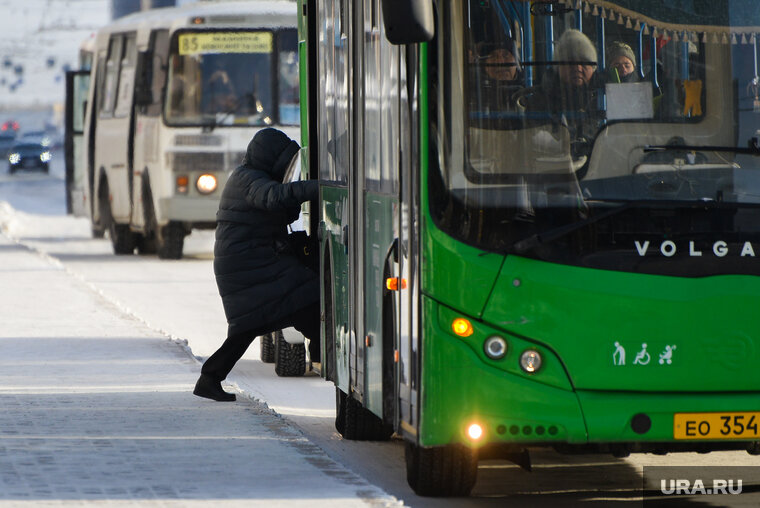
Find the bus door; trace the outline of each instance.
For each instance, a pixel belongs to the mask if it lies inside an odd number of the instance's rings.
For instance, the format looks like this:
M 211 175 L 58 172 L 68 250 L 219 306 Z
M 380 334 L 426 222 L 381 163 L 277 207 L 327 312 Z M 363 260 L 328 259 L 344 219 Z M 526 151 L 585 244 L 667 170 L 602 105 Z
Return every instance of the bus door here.
M 420 153 L 417 85 L 418 51 L 416 47 L 409 46 L 399 52 L 398 69 L 398 118 L 398 138 L 400 189 L 400 203 L 398 207 L 397 222 L 398 239 L 395 256 L 398 262 L 399 289 L 395 309 L 397 328 L 396 350 L 398 354 L 395 372 L 398 400 L 396 410 L 401 433 L 409 439 L 415 440 L 419 423 L 418 417 L 419 347 L 420 336 L 419 319 L 419 270 L 420 170 L 419 165 Z
M 137 80 L 135 87 L 134 154 L 132 162 L 133 188 L 132 224 L 145 228 L 144 212 L 142 196 L 144 179 L 149 177 L 150 169 L 159 167 L 161 152 L 160 147 L 159 128 L 161 121 L 163 94 L 166 78 L 166 63 L 169 51 L 169 30 L 152 30 L 147 51 L 140 53 L 137 65 Z M 155 174 L 154 178 L 158 180 L 160 176 Z
M 344 393 L 350 393 L 352 382 L 355 377 L 355 363 L 351 359 L 353 369 L 349 368 L 349 360 L 356 348 L 353 330 L 353 319 L 349 314 L 351 294 L 350 238 L 353 232 L 349 221 L 352 214 L 348 193 L 348 181 L 352 166 L 350 158 L 351 149 L 350 98 L 349 78 L 351 65 L 348 36 L 346 32 L 348 19 L 343 17 L 351 3 L 347 0 L 319 0 L 319 12 L 324 14 L 317 21 L 324 36 L 319 38 L 317 52 L 318 76 L 327 82 L 318 88 L 317 114 L 320 179 L 326 182 L 321 188 L 321 204 L 320 217 L 329 241 L 329 274 L 325 275 L 324 292 L 326 318 L 326 336 L 334 338 L 336 365 L 330 365 L 333 345 L 328 341 L 325 352 L 326 373 Z
M 66 193 L 66 209 L 68 213 L 78 217 L 87 216 L 84 191 L 86 180 L 86 160 L 84 154 L 83 134 L 85 114 L 89 90 L 90 76 L 90 70 L 66 71 L 66 83 L 64 131 L 64 149 Z
M 357 118 L 355 130 L 357 134 L 357 188 L 361 191 L 355 193 L 356 223 L 362 225 L 356 251 L 357 261 L 362 268 L 354 284 L 356 288 L 354 307 L 357 311 L 357 331 L 362 330 L 364 340 L 357 344 L 360 354 L 357 361 L 365 369 L 364 405 L 377 415 L 382 415 L 388 422 L 394 421 L 397 415 L 396 365 L 394 352 L 398 350 L 398 328 L 400 321 L 393 318 L 394 309 L 399 309 L 398 293 L 386 289 L 386 279 L 399 276 L 396 264 L 399 233 L 399 192 L 402 152 L 408 149 L 403 146 L 405 135 L 402 131 L 404 122 L 409 120 L 402 115 L 402 81 L 400 48 L 390 44 L 382 31 L 380 0 L 366 0 L 363 5 L 356 43 L 357 63 L 353 66 L 357 76 Z
M 130 187 L 131 173 L 128 169 L 131 157 L 128 140 L 131 134 L 134 81 L 136 54 L 135 34 L 113 34 L 109 41 L 104 80 L 99 94 L 100 102 L 98 109 L 97 127 L 94 138 L 95 148 L 95 172 L 106 171 L 111 198 L 111 213 L 116 223 L 128 223 L 130 214 L 131 202 Z

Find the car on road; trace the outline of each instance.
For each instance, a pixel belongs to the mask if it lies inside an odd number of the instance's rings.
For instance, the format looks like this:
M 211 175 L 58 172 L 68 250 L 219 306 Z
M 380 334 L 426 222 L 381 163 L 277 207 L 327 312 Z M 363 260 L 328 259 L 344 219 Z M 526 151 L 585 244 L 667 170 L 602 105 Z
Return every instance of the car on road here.
M 8 152 L 9 172 L 12 174 L 19 170 L 33 170 L 38 169 L 44 171 L 45 173 L 49 172 L 49 163 L 52 157 L 51 153 L 48 147 L 39 142 L 19 141 L 14 144 Z
M 21 133 L 18 137 L 19 142 L 26 142 L 37 143 L 41 144 L 46 147 L 49 147 L 51 144 L 51 137 L 46 131 L 40 130 L 38 131 L 28 131 Z

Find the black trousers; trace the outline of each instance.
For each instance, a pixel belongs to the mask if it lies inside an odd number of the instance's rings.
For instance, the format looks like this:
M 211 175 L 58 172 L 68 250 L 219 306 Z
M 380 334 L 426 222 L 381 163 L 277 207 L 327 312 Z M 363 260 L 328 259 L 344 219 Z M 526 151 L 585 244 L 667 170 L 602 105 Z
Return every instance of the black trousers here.
M 316 303 L 288 316 L 270 327 L 229 335 L 219 349 L 205 361 L 201 370 L 202 374 L 206 374 L 220 381 L 226 378 L 234 366 L 240 359 L 257 336 L 263 335 L 274 331 L 292 326 L 310 340 L 309 351 L 313 362 L 320 362 L 320 303 Z

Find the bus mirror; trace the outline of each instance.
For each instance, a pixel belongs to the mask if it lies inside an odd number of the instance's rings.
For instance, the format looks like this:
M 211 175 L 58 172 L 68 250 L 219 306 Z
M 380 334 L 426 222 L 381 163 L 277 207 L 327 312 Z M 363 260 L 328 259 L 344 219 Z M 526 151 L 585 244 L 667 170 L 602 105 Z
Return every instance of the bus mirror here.
M 382 0 L 382 7 L 386 37 L 391 44 L 410 44 L 430 41 L 434 34 L 434 20 L 432 0 Z

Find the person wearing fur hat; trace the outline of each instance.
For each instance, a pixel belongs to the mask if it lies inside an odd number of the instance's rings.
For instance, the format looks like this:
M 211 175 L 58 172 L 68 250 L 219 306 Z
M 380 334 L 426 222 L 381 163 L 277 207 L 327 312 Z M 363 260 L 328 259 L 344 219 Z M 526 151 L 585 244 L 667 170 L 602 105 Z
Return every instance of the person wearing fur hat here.
M 636 57 L 631 47 L 626 43 L 619 41 L 615 41 L 607 48 L 607 59 L 611 75 L 613 76 L 612 81 L 624 83 L 638 81 L 639 76 L 636 72 Z M 614 76 L 615 72 L 617 75 L 617 81 Z
M 597 53 L 595 47 L 586 35 L 576 29 L 567 29 L 557 42 L 554 57 L 554 67 L 546 71 L 539 89 L 527 102 L 527 111 L 549 113 L 552 118 L 568 127 L 572 139 L 586 141 L 595 136 L 603 113 L 599 106 L 599 90 L 605 85 L 596 73 L 597 61 Z
M 557 42 L 554 59 L 557 64 L 557 72 L 562 83 L 568 87 L 581 88 L 589 85 L 596 70 L 597 60 L 597 53 L 594 46 L 585 34 L 575 29 L 570 29 L 565 31 Z
M 318 274 L 303 264 L 288 247 L 287 226 L 299 217 L 301 203 L 318 198 L 318 182 L 314 180 L 283 183 L 284 174 L 300 150 L 299 144 L 277 129 L 267 128 L 256 133 L 248 146 L 243 163 L 232 172 L 224 188 L 219 205 L 214 251 L 214 272 L 228 325 L 227 338 L 218 350 L 204 362 L 194 390 L 195 395 L 218 401 L 234 401 L 235 395 L 224 391 L 220 385 L 256 337 L 292 326 L 311 340 L 309 348 L 313 361 L 319 361 L 320 308 Z

